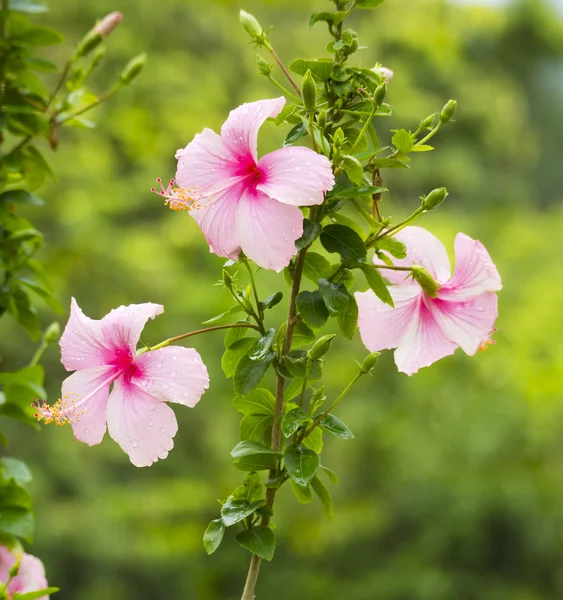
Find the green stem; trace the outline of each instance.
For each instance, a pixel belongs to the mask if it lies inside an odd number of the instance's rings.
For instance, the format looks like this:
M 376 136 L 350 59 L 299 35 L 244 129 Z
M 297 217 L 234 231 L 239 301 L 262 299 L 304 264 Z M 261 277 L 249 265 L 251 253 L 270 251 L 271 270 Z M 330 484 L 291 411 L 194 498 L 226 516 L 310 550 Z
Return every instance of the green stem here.
M 256 284 L 253 271 L 247 260 L 244 260 L 243 262 L 249 274 L 251 285 L 253 292 L 256 305 L 257 315 L 260 321 L 259 325 L 264 329 L 263 323 L 264 315 L 263 311 L 261 307 L 259 298 Z
M 318 153 L 318 149 L 315 138 L 314 131 L 314 113 L 310 111 L 308 116 L 309 124 L 310 134 L 312 145 L 313 150 Z
M 281 92 L 290 97 L 297 102 L 300 102 L 300 98 L 299 98 L 294 94 L 288 90 L 278 81 L 271 75 L 269 75 L 268 78 L 272 84 L 274 84 Z
M 312 364 L 312 362 L 308 357 L 307 361 L 305 374 L 301 391 L 299 401 L 299 407 L 302 408 L 305 393 L 307 388 L 307 384 Z
M 300 99 L 302 96 L 301 90 L 293 78 L 281 59 L 276 52 L 272 46 L 269 41 L 265 40 L 264 45 L 267 49 L 272 55 L 282 70 L 288 80 L 297 93 Z
M 259 573 L 261 563 L 261 559 L 257 556 L 253 554 L 251 560 L 249 569 L 246 581 L 245 586 L 241 600 L 255 600 L 255 589 L 256 583 Z
M 393 235 L 397 233 L 405 227 L 415 220 L 425 212 L 425 210 L 423 207 L 419 207 L 417 210 L 404 220 L 392 227 L 387 230 L 380 233 L 373 241 L 374 242 L 379 239 L 386 236 Z M 371 247 L 372 243 L 369 244 Z
M 340 402 L 347 394 L 353 386 L 366 372 L 359 371 L 352 380 L 341 393 L 337 398 L 329 407 L 329 408 L 316 419 L 311 426 L 303 435 L 300 441 L 308 437 L 325 416 L 329 414 Z
M 438 121 L 440 122 L 430 131 L 428 135 L 421 140 L 416 143 L 415 146 L 419 146 L 424 145 L 433 137 L 437 134 L 442 127 L 444 123 L 442 121 Z
M 385 269 L 393 270 L 398 271 L 407 271 L 412 272 L 412 267 L 404 267 L 391 265 L 379 264 L 375 267 L 378 269 L 382 268 Z
M 149 350 L 154 351 L 167 346 L 174 342 L 194 336 L 215 331 L 233 328 L 250 328 L 259 331 L 259 327 L 250 323 L 236 323 L 238 324 L 233 324 L 210 327 L 182 334 L 168 339 L 155 346 L 141 350 L 141 354 Z
M 372 121 L 375 116 L 378 107 L 374 104 L 371 111 L 369 116 L 366 120 L 360 132 L 351 149 L 348 153 L 349 155 L 353 155 L 359 144 L 365 135 Z M 336 178 L 343 170 L 344 160 L 343 159 L 334 174 Z
M 109 98 L 122 88 L 122 84 L 118 83 L 107 92 L 101 96 L 94 102 L 71 114 L 62 119 L 56 120 L 56 124 L 60 125 L 79 116 L 92 109 L 98 106 Z
M 71 67 L 75 60 L 74 56 L 67 62 L 55 87 L 55 88 L 51 94 L 47 103 L 48 104 L 45 109 L 46 113 L 53 103 L 56 97 L 63 85 L 69 72 Z

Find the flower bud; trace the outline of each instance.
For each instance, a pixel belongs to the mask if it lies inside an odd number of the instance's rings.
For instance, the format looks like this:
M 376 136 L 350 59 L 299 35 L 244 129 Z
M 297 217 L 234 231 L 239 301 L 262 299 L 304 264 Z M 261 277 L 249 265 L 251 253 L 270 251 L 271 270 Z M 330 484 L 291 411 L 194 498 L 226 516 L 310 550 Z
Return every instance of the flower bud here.
M 443 187 L 434 190 L 427 195 L 422 201 L 422 208 L 427 211 L 432 210 L 441 204 L 445 199 L 448 195 L 447 189 Z
M 427 294 L 431 297 L 436 297 L 440 286 L 433 278 L 429 272 L 425 268 L 418 266 L 412 266 L 412 272 L 413 278 L 417 281 L 423 290 Z
M 419 129 L 422 130 L 431 129 L 436 115 L 434 114 L 430 115 L 424 119 L 420 122 Z
M 75 54 L 76 58 L 84 57 L 91 53 L 95 49 L 102 43 L 103 39 L 102 35 L 98 33 L 91 31 L 82 39 L 78 46 L 77 50 Z
M 457 106 L 457 100 L 449 100 L 447 104 L 444 107 L 441 112 L 440 117 L 441 122 L 446 123 L 450 121 L 453 117 Z
M 376 69 L 385 83 L 389 81 L 394 77 L 394 73 L 391 69 L 381 66 Z
M 360 367 L 361 372 L 366 374 L 370 372 L 373 367 L 374 367 L 377 360 L 381 353 L 379 352 L 373 352 L 366 357 L 361 364 Z
M 310 360 L 317 360 L 326 354 L 330 349 L 332 342 L 335 337 L 335 334 L 330 334 L 322 337 L 317 340 L 312 347 L 308 352 L 307 355 Z
M 374 94 L 374 103 L 378 106 L 380 106 L 383 102 L 386 96 L 387 92 L 387 83 L 383 83 L 377 87 Z
M 324 109 L 320 111 L 320 112 L 317 119 L 317 123 L 320 130 L 322 131 L 326 128 L 327 122 L 327 115 L 325 110 Z
M 231 276 L 227 270 L 223 269 L 222 273 L 222 277 L 224 285 L 229 289 L 231 289 L 233 284 L 233 281 Z
M 262 28 L 256 18 L 252 15 L 243 10 L 241 10 L 239 15 L 239 19 L 242 26 L 247 33 L 254 39 L 258 41 L 264 39 L 264 32 Z
M 343 131 L 341 127 L 339 127 L 335 132 L 333 136 L 333 144 L 335 148 L 340 148 L 342 147 L 345 140 L 345 136 Z
M 147 54 L 145 53 L 141 53 L 130 61 L 120 73 L 120 77 L 121 81 L 125 84 L 130 84 L 140 73 L 144 67 L 146 62 Z
M 259 70 L 260 74 L 261 74 L 268 77 L 271 74 L 272 70 L 272 64 L 268 63 L 264 58 L 257 54 L 256 56 L 257 58 L 257 63 Z
M 12 579 L 17 576 L 20 571 L 21 561 L 21 555 L 20 558 L 12 565 L 8 571 L 8 576 Z
M 101 21 L 99 21 L 92 31 L 94 34 L 98 34 L 105 38 L 117 28 L 121 21 L 123 17 L 122 13 L 115 11 L 105 16 Z
M 303 102 L 305 109 L 309 112 L 314 112 L 316 105 L 316 85 L 310 70 L 308 70 L 304 77 L 302 84 L 302 90 Z
M 60 337 L 60 327 L 59 323 L 55 321 L 48 326 L 43 335 L 45 342 L 50 343 L 55 343 Z

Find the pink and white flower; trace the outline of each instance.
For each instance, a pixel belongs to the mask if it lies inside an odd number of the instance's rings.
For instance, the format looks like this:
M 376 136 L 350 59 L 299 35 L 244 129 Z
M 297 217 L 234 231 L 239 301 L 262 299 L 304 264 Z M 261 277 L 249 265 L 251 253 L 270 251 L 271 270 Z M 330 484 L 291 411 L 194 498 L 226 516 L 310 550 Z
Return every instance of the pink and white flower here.
M 395 348 L 395 362 L 399 370 L 410 375 L 444 357 L 452 354 L 460 346 L 469 356 L 488 344 L 498 313 L 498 299 L 496 293 L 502 288 L 501 280 L 495 265 L 483 245 L 462 233 L 457 234 L 455 241 L 456 266 L 454 273 L 450 278 L 450 265 L 445 248 L 435 236 L 420 227 L 407 227 L 395 236 L 407 246 L 407 258 L 395 261 L 396 266 L 420 266 L 426 269 L 439 285 L 436 297 L 428 295 L 416 281 L 406 279 L 405 272 L 388 270 L 384 273 L 392 285 L 388 287 L 395 304 L 394 308 L 380 301 L 372 291 L 355 294 L 359 310 L 359 328 L 363 343 L 371 352 Z
M 48 588 L 48 583 L 45 574 L 45 570 L 42 561 L 34 556 L 25 553 L 21 553 L 21 561 L 16 575 L 11 580 L 6 589 L 8 600 L 12 598 L 15 593 L 24 594 L 24 593 L 35 592 Z M 18 559 L 13 553 L 4 546 L 0 546 L 0 582 L 4 584 L 9 580 L 9 571 L 16 563 Z M 42 596 L 37 600 L 49 600 L 49 596 Z
M 38 418 L 59 424 L 71 423 L 75 438 L 89 445 L 95 445 L 102 441 L 107 427 L 109 434 L 129 456 L 132 463 L 138 467 L 147 466 L 168 455 L 178 428 L 173 410 L 165 402 L 175 402 L 190 407 L 195 406 L 210 383 L 207 370 L 196 350 L 177 346 L 170 346 L 138 354 L 136 348 L 143 328 L 147 321 L 164 312 L 161 305 L 150 303 L 118 307 L 100 320 L 87 318 L 73 298 L 70 319 L 60 339 L 62 362 L 67 371 L 76 370 L 63 382 L 61 399 L 52 406 L 39 406 Z
M 197 135 L 191 143 L 177 152 L 178 166 L 175 183 L 180 187 L 161 191 L 173 209 L 187 208 L 200 226 L 212 251 L 220 256 L 236 259 L 241 251 L 261 267 L 281 271 L 296 252 L 295 242 L 303 233 L 303 216 L 298 207 L 322 204 L 325 192 L 333 188 L 334 178 L 329 159 L 305 147 L 289 147 L 280 149 L 257 159 L 257 138 L 259 129 L 266 119 L 276 117 L 285 105 L 285 99 L 281 97 L 244 104 L 231 112 L 219 135 L 208 129 Z

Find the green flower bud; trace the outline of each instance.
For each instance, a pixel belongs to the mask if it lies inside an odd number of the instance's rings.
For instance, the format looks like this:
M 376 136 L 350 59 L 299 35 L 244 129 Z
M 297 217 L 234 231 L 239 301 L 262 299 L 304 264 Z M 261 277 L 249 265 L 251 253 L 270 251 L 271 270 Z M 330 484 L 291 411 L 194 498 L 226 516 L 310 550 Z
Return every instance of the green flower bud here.
M 146 53 L 142 53 L 132 59 L 125 67 L 120 74 L 121 81 L 125 84 L 130 84 L 140 73 L 144 67 L 146 62 L 147 55 Z
M 10 568 L 8 573 L 10 578 L 13 578 L 17 576 L 19 572 L 21 563 L 21 555 L 16 562 Z
M 379 352 L 373 352 L 366 357 L 360 365 L 360 369 L 362 373 L 369 373 L 374 366 L 377 360 L 381 353 Z
M 256 56 L 257 58 L 257 63 L 259 70 L 260 74 L 265 75 L 263 76 L 268 76 L 271 74 L 273 66 L 264 59 L 264 58 L 257 54 Z
M 244 29 L 251 37 L 257 41 L 264 40 L 264 33 L 263 29 L 260 25 L 256 18 L 252 15 L 243 10 L 241 10 L 239 14 L 239 19 L 241 24 Z
M 427 211 L 432 210 L 441 204 L 445 199 L 448 195 L 447 189 L 443 187 L 434 190 L 427 195 L 422 201 L 422 208 Z
M 380 106 L 383 102 L 386 96 L 387 92 L 387 84 L 383 83 L 376 88 L 374 95 L 374 103 L 378 106 Z
M 99 33 L 91 31 L 82 39 L 78 46 L 75 56 L 77 58 L 85 57 L 98 47 L 103 41 L 103 36 Z
M 343 130 L 339 127 L 336 131 L 333 136 L 333 143 L 335 148 L 340 148 L 342 147 L 345 140 L 345 136 Z
M 316 85 L 310 70 L 308 70 L 304 77 L 302 84 L 302 90 L 303 102 L 305 109 L 309 112 L 314 112 L 316 105 Z
M 436 297 L 437 293 L 441 286 L 435 281 L 431 275 L 425 268 L 417 266 L 412 266 L 412 272 L 413 278 L 418 282 L 423 290 L 431 297 Z
M 53 322 L 48 326 L 43 335 L 45 342 L 50 343 L 55 343 L 60 337 L 60 326 L 58 322 Z
M 457 105 L 457 100 L 449 100 L 447 104 L 444 107 L 441 112 L 440 117 L 441 122 L 445 123 L 449 122 L 453 118 Z
M 335 334 L 330 334 L 322 337 L 317 340 L 312 347 L 308 352 L 307 355 L 310 360 L 317 360 L 326 354 L 330 349 L 332 342 L 335 337 Z
M 223 269 L 222 274 L 222 278 L 225 285 L 229 290 L 232 287 L 233 283 L 231 275 L 229 274 L 227 270 Z
M 322 131 L 326 128 L 327 122 L 327 115 L 325 110 L 323 108 L 319 114 L 317 119 L 317 123 L 320 130 Z
M 419 129 L 422 130 L 430 129 L 432 128 L 435 117 L 435 113 L 431 115 L 430 115 L 424 119 L 420 122 Z

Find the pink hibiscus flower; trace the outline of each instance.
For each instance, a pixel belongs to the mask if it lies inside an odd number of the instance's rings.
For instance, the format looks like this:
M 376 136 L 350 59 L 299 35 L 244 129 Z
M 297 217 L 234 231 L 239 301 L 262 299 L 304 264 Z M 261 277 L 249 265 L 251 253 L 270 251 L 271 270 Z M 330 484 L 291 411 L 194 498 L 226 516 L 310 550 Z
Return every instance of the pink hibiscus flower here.
M 334 178 L 329 159 L 305 147 L 286 147 L 257 159 L 257 138 L 259 129 L 266 119 L 276 117 L 285 105 L 285 99 L 281 97 L 244 104 L 231 112 L 221 131 L 221 136 L 207 128 L 189 144 L 177 152 L 178 165 L 176 182 L 180 189 L 163 190 L 162 195 L 167 197 L 172 208 L 187 208 L 200 226 L 213 253 L 236 260 L 241 251 L 261 267 L 278 271 L 286 266 L 296 251 L 295 242 L 303 233 L 303 216 L 298 207 L 322 204 L 325 192 L 333 188 Z
M 380 301 L 371 290 L 355 294 L 359 310 L 359 328 L 363 343 L 371 351 L 395 348 L 395 362 L 399 370 L 410 375 L 444 357 L 452 354 L 459 346 L 469 355 L 473 355 L 479 348 L 488 345 L 498 313 L 496 292 L 502 288 L 500 276 L 488 253 L 482 244 L 460 232 L 455 238 L 456 267 L 453 275 L 450 279 L 450 265 L 445 248 L 438 239 L 424 229 L 417 227 L 408 227 L 395 236 L 407 246 L 407 258 L 395 261 L 396 266 L 420 266 L 426 269 L 439 285 L 436 297 L 428 295 L 416 281 L 407 280 L 403 271 L 385 271 L 387 279 L 393 284 L 389 289 L 395 304 L 394 308 Z
M 23 553 L 17 575 L 12 578 L 7 588 L 8 600 L 12 598 L 15 593 L 21 594 L 39 591 L 48 588 L 48 583 L 46 579 L 44 566 L 40 559 L 28 554 Z M 5 584 L 9 578 L 9 572 L 17 560 L 13 553 L 5 547 L 0 546 L 0 582 Z M 37 600 L 49 600 L 49 596 L 42 596 Z
M 76 371 L 63 382 L 61 399 L 52 406 L 39 406 L 38 418 L 59 424 L 71 423 L 75 438 L 89 445 L 100 444 L 107 428 L 110 435 L 129 456 L 132 463 L 138 467 L 147 466 L 166 456 L 173 446 L 173 438 L 179 428 L 174 413 L 164 402 L 175 402 L 191 407 L 195 406 L 210 383 L 207 370 L 196 350 L 173 345 L 137 355 L 136 349 L 142 329 L 148 320 L 163 312 L 162 305 L 149 303 L 118 307 L 100 320 L 93 320 L 85 316 L 73 298 L 70 319 L 61 337 L 60 344 L 63 364 L 66 369 Z

